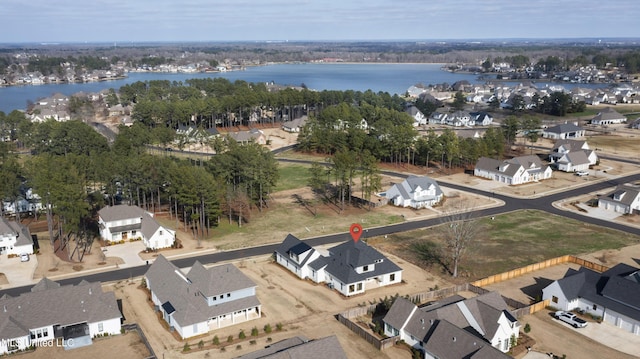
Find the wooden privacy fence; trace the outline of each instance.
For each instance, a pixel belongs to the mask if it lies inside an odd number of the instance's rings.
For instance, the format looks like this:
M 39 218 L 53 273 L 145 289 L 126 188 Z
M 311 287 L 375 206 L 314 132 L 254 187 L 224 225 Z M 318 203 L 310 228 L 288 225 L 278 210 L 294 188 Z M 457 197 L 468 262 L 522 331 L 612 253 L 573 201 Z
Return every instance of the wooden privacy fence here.
M 475 286 L 482 287 L 508 280 L 536 271 L 564 263 L 572 263 L 580 265 L 598 272 L 603 272 L 609 269 L 609 267 L 595 263 L 570 255 L 563 256 L 550 259 L 506 272 L 498 274 L 476 281 L 472 283 Z
M 341 314 L 338 314 L 338 321 L 344 325 L 348 328 L 353 332 L 381 351 L 387 348 L 392 346 L 399 340 L 398 336 L 383 339 L 379 339 L 378 337 L 356 323 L 352 322 L 352 321 L 345 317 Z

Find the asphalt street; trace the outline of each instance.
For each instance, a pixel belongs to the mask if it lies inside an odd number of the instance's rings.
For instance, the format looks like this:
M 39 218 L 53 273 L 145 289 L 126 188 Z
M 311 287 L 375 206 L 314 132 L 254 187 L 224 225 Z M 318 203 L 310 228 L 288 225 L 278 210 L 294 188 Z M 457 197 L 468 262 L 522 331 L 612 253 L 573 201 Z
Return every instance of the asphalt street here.
M 498 199 L 504 202 L 503 206 L 488 208 L 470 212 L 470 218 L 477 218 L 497 215 L 513 211 L 525 209 L 533 209 L 543 211 L 592 224 L 626 232 L 640 236 L 640 229 L 622 224 L 585 216 L 575 212 L 562 210 L 553 206 L 553 202 L 587 193 L 595 192 L 626 183 L 640 180 L 640 174 L 634 174 L 563 191 L 535 198 L 518 198 L 506 196 L 483 190 L 442 182 L 441 186 Z M 226 261 L 230 261 L 273 253 L 278 244 L 260 246 L 213 253 L 172 260 L 174 264 L 180 268 L 189 267 L 197 260 L 206 265 Z M 138 266 L 84 275 L 58 281 L 61 285 L 76 284 L 83 280 L 106 282 L 122 280 L 141 276 L 147 271 L 147 265 Z M 433 218 L 406 222 L 375 228 L 365 228 L 364 238 L 369 237 L 380 236 L 438 225 L 445 221 L 446 217 Z M 346 241 L 351 238 L 348 232 L 341 233 L 311 238 L 304 241 L 313 246 L 324 245 Z M 0 296 L 6 294 L 13 296 L 29 291 L 32 286 L 24 286 L 0 290 Z M 400 177 L 407 177 L 407 174 L 387 171 L 383 174 Z M 311 163 L 308 161 L 300 160 L 280 159 L 284 162 Z M 634 160 L 626 160 L 625 162 L 638 163 Z M 289 146 L 281 151 L 292 148 Z

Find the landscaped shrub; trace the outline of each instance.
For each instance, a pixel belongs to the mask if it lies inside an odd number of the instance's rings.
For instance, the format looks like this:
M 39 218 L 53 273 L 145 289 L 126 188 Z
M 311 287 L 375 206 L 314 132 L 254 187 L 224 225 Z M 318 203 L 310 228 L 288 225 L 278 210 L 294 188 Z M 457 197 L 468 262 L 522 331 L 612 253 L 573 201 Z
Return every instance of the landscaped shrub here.
M 526 323 L 523 329 L 524 333 L 529 333 L 531 330 L 530 324 L 528 323 Z
M 220 350 L 222 352 L 226 352 L 226 347 L 221 347 Z
M 270 337 L 268 337 L 266 341 L 268 343 L 272 342 L 272 338 Z
M 272 332 L 272 328 L 270 324 L 266 324 L 263 329 L 265 333 L 269 334 L 270 333 Z
M 205 341 L 201 340 L 198 342 L 198 348 L 201 349 L 204 347 L 204 342 Z
M 238 336 L 239 339 L 245 339 L 246 337 L 246 335 L 243 330 L 241 330 Z
M 212 344 L 214 345 L 219 345 L 220 343 L 218 336 L 217 335 L 213 337 Z
M 228 344 L 229 343 L 233 342 L 233 336 L 231 335 L 229 335 L 227 339 Z
M 257 341 L 256 343 L 256 340 L 251 340 L 250 343 L 250 345 L 256 345 Z
M 251 331 L 251 336 L 256 337 L 254 336 L 258 336 L 259 332 L 258 328 L 257 327 L 253 327 Z
M 191 350 L 189 343 L 185 343 L 183 348 L 183 352 L 187 352 Z
M 242 349 L 242 345 L 238 344 L 236 347 L 236 350 L 241 350 Z
M 276 329 L 277 331 L 281 331 L 283 328 L 283 327 L 282 323 L 277 323 L 276 325 Z

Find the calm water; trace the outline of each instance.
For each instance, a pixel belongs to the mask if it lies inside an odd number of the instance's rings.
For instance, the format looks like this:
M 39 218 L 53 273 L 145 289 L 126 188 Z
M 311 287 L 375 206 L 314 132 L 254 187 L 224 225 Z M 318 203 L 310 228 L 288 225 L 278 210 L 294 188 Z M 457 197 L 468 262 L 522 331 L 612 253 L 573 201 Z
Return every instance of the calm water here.
M 280 64 L 247 68 L 246 70 L 221 73 L 172 74 L 168 73 L 130 73 L 128 77 L 121 80 L 76 84 L 57 84 L 33 86 L 16 86 L 0 88 L 0 111 L 8 113 L 15 109 L 25 109 L 28 101 L 32 101 L 49 96 L 55 93 L 61 93 L 68 96 L 80 92 L 91 93 L 110 88 L 119 89 L 121 86 L 139 81 L 164 80 L 183 82 L 191 78 L 209 78 L 222 77 L 231 81 L 242 80 L 255 83 L 266 82 L 273 82 L 277 84 L 298 86 L 304 83 L 309 89 L 322 90 L 349 90 L 364 91 L 368 90 L 388 92 L 392 94 L 403 94 L 410 86 L 420 83 L 427 84 L 453 83 L 457 81 L 466 80 L 472 83 L 484 83 L 486 80 L 478 80 L 478 75 L 468 74 L 455 74 L 440 70 L 440 64 Z

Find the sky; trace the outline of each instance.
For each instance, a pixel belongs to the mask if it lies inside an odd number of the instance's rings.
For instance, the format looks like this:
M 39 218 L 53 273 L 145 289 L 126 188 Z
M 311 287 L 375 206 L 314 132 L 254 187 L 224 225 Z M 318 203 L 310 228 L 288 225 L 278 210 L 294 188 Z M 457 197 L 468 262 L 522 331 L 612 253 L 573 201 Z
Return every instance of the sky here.
M 45 42 L 129 42 L 242 41 L 363 40 L 511 39 L 516 38 L 640 38 L 640 3 L 636 0 L 224 0 L 0 0 L 0 43 Z

